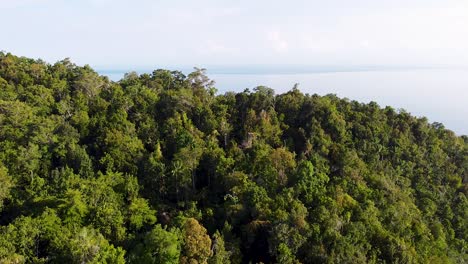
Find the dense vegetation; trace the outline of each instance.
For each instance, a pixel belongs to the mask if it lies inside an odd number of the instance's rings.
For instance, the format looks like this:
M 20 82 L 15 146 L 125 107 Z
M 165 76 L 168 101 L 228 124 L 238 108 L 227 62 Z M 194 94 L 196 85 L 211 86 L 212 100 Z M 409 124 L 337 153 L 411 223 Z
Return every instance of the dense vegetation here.
M 157 70 L 150 74 L 129 73 L 118 83 L 99 75 L 88 66 L 80 67 L 66 60 L 52 64 L 0 52 L 0 263 L 328 263 L 462 263 L 468 259 L 468 137 L 456 135 L 439 124 L 429 124 L 425 118 L 416 118 L 404 111 L 380 107 L 375 103 L 364 104 L 333 96 L 304 95 L 295 87 L 285 94 L 277 95 L 266 86 L 238 93 L 218 94 L 212 83 L 199 68 L 187 76 L 177 71 Z

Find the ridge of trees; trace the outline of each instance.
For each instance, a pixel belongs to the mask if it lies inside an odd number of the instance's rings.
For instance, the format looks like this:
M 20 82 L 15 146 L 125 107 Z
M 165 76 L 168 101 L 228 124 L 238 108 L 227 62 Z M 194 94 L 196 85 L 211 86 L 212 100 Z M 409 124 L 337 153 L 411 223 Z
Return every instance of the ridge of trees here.
M 417 118 L 402 110 L 379 106 L 373 102 L 365 104 L 331 95 L 324 96 L 304 94 L 295 86 L 287 93 L 276 95 L 272 89 L 263 86 L 237 93 L 218 94 L 213 81 L 206 76 L 204 69 L 196 69 L 190 74 L 160 69 L 148 74 L 127 73 L 121 81 L 114 82 L 98 74 L 90 66 L 78 66 L 66 59 L 53 64 L 0 52 L 0 263 L 354 263 L 462 263 L 468 259 L 468 137 L 456 135 L 439 123 L 429 124 L 426 118 Z

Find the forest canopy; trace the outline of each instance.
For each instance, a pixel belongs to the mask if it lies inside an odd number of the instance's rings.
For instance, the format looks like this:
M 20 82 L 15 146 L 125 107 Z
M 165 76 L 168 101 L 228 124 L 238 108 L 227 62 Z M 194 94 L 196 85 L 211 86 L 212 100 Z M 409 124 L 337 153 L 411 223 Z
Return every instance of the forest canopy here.
M 468 137 L 456 135 L 439 123 L 430 124 L 426 118 L 417 118 L 404 111 L 380 106 L 373 102 L 365 104 L 331 95 L 324 96 L 304 94 L 295 86 L 288 92 L 276 95 L 272 89 L 263 86 L 220 95 L 202 68 L 186 75 L 181 72 L 158 69 L 149 74 L 128 73 L 118 82 L 111 81 L 88 66 L 79 66 L 66 59 L 53 64 L 0 52 L 0 263 L 372 263 L 462 263 L 468 259 Z

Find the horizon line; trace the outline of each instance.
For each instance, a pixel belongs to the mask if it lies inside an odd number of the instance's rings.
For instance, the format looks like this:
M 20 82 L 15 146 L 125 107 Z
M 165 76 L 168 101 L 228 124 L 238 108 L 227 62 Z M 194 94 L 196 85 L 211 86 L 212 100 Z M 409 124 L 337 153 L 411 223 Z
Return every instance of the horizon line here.
M 122 68 L 118 67 L 114 68 L 98 67 L 93 67 L 95 71 L 101 74 L 123 74 L 132 72 L 136 72 L 139 74 L 150 73 L 159 69 L 165 69 L 190 73 L 196 68 L 206 69 L 207 74 L 221 74 L 264 75 L 274 74 L 277 75 L 327 73 L 363 72 L 382 71 L 398 71 L 421 70 L 468 70 L 468 66 L 462 65 L 382 65 L 349 65 L 345 66 L 335 65 L 287 65 L 283 66 L 279 65 L 263 65 L 259 64 L 257 65 L 207 65 L 202 67 L 196 66 L 190 66 L 182 65 L 178 66 L 170 65 L 164 67 L 156 66 L 152 67 L 148 66 L 138 67 L 132 69 L 132 67 L 126 68 Z

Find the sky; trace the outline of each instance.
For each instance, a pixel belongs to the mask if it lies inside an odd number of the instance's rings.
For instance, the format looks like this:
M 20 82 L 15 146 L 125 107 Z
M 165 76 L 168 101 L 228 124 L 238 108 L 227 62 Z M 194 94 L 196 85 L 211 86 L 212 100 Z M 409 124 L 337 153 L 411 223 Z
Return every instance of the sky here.
M 400 66 L 468 66 L 468 0 L 310 0 L 306 1 L 226 0 L 199 0 L 195 1 L 165 0 L 0 0 L 0 23 L 2 27 L 0 39 L 0 49 L 14 54 L 43 59 L 52 62 L 68 57 L 78 64 L 87 64 L 102 69 L 167 67 L 171 66 L 256 65 L 324 65 L 351 67 L 359 65 Z

